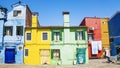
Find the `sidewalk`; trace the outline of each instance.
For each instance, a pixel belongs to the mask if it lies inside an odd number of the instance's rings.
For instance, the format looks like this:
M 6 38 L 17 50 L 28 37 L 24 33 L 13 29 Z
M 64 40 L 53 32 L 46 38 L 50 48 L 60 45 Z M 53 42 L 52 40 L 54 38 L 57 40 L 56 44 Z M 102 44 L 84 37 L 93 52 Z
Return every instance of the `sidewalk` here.
M 31 65 L 19 64 L 15 65 L 17 64 L 0 64 L 0 68 L 120 68 L 120 64 L 108 63 L 105 62 L 108 60 L 104 59 L 90 59 L 88 64 L 84 64 L 74 65 Z

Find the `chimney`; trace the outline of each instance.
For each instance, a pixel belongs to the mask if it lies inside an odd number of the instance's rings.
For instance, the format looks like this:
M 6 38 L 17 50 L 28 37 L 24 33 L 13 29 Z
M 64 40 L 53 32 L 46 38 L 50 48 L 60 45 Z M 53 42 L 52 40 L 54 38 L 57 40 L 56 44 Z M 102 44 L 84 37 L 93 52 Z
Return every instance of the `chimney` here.
M 38 27 L 39 25 L 38 17 L 39 13 L 37 12 L 32 12 L 32 27 Z
M 69 27 L 70 25 L 69 16 L 69 12 L 63 12 L 64 20 L 64 27 Z

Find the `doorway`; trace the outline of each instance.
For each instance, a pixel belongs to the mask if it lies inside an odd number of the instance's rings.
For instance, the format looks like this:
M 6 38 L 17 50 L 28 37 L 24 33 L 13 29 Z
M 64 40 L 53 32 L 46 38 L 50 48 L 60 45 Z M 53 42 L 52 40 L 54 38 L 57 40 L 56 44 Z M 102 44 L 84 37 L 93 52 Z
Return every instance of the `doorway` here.
M 15 49 L 13 48 L 6 48 L 5 51 L 5 63 L 15 63 Z
M 85 48 L 77 48 L 77 52 L 76 56 L 77 60 L 77 64 L 84 64 L 85 62 Z
M 41 49 L 40 52 L 40 60 L 41 64 L 49 64 L 50 62 L 50 50 L 48 49 Z

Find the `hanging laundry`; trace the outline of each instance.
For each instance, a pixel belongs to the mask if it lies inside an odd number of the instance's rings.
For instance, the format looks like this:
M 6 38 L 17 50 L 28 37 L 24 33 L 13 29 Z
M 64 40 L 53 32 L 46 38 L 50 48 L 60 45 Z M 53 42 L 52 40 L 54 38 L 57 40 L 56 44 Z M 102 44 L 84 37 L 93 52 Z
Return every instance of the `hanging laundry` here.
M 98 45 L 96 41 L 91 41 L 92 49 L 92 54 L 98 54 Z
M 100 41 L 95 41 L 97 42 L 98 50 L 102 50 L 102 42 Z

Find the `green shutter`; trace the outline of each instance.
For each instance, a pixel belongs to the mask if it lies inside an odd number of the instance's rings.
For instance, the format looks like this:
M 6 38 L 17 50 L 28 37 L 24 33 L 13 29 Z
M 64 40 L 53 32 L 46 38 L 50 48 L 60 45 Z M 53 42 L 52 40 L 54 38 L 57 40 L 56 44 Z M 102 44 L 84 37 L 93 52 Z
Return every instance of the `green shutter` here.
M 53 42 L 54 38 L 54 33 L 52 29 L 51 33 L 52 31 L 51 36 L 52 34 L 51 38 L 52 37 L 51 39 Z
M 53 59 L 53 49 L 51 49 L 51 59 Z
M 85 31 L 83 31 L 82 34 L 82 39 L 85 40 Z
M 77 40 L 77 31 L 75 31 L 75 40 Z
M 62 31 L 60 31 L 60 41 L 62 41 Z
M 60 57 L 60 48 L 59 50 L 59 59 Z

